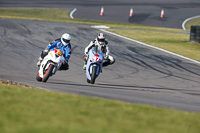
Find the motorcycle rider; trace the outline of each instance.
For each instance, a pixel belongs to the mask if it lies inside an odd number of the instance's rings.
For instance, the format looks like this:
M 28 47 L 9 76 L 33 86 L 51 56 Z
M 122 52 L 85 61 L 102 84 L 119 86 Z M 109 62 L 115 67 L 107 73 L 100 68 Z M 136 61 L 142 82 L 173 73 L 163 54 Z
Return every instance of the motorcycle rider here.
M 108 46 L 108 41 L 105 40 L 105 37 L 103 33 L 99 33 L 97 37 L 96 37 L 94 41 L 91 41 L 89 45 L 85 48 L 84 55 L 85 53 L 84 58 L 84 64 L 83 68 L 85 71 L 88 57 L 88 53 L 90 49 L 94 46 L 96 46 L 100 47 L 100 48 L 104 54 L 104 59 L 108 60 L 109 62 L 109 64 L 113 64 L 115 61 L 115 59 L 110 55 L 109 44 Z
M 62 37 L 55 40 L 48 44 L 49 45 L 45 48 L 46 49 L 42 51 L 41 55 L 38 59 L 37 66 L 40 67 L 42 61 L 47 54 L 48 56 L 49 51 L 54 48 L 57 47 L 59 48 L 64 47 L 64 54 L 63 56 L 65 57 L 65 61 L 64 62 L 60 68 L 60 70 L 68 70 L 69 68 L 68 61 L 71 55 L 71 44 L 70 42 L 71 38 L 70 34 L 66 33 L 65 33 L 61 36 Z

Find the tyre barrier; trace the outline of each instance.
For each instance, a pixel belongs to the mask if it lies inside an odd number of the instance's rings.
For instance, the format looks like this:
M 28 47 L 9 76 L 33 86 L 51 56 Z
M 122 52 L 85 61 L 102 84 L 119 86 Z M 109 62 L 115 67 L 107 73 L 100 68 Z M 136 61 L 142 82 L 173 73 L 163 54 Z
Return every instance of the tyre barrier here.
M 195 42 L 200 43 L 200 26 L 191 26 L 190 31 L 190 40 L 191 42 Z

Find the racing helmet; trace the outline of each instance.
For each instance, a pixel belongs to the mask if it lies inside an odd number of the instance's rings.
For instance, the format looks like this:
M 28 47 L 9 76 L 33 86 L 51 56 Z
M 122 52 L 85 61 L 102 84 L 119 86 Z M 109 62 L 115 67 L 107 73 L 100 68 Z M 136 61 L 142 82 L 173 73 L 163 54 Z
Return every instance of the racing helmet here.
M 68 33 L 64 33 L 61 38 L 61 42 L 65 45 L 68 45 L 66 44 L 70 43 L 71 37 Z
M 100 45 L 103 45 L 105 41 L 105 37 L 103 33 L 99 33 L 97 37 L 97 40 Z

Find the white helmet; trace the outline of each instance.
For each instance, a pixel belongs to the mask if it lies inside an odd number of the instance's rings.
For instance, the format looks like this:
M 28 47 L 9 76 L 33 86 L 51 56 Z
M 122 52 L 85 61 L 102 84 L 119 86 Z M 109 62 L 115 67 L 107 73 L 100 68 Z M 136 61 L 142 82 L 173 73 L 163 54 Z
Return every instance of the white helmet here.
M 105 37 L 103 33 L 99 33 L 97 37 L 97 40 L 100 45 L 103 45 L 105 41 Z
M 70 42 L 71 38 L 71 37 L 68 33 L 64 33 L 61 38 L 61 42 L 65 45 L 66 45 Z

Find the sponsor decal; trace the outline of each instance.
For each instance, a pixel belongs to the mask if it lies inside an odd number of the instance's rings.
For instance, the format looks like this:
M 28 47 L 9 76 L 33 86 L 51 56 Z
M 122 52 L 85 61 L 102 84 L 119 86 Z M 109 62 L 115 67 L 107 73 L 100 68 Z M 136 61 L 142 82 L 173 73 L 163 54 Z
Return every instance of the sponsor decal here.
M 51 53 L 50 51 L 50 56 L 53 57 L 52 51 Z
M 60 56 L 64 55 L 63 54 L 61 50 L 59 49 L 55 49 L 55 53 Z
M 65 60 L 60 60 L 60 63 L 64 61 Z
M 92 60 L 97 61 L 101 61 L 101 59 L 100 59 L 98 54 L 94 54 L 96 55 L 92 58 Z

